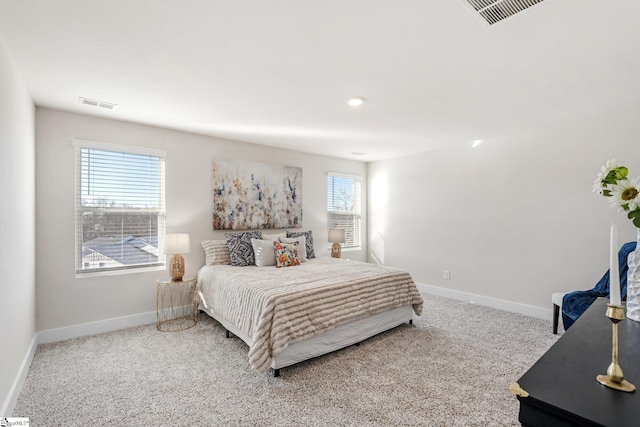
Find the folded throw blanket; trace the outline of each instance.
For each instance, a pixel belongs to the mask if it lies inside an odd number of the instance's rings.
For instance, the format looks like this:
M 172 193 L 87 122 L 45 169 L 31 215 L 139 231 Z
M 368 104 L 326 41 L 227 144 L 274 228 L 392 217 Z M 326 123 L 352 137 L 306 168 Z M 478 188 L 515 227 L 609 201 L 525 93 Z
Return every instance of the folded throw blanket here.
M 593 289 L 568 293 L 563 297 L 562 310 L 562 316 L 564 328 L 566 331 L 594 301 L 599 297 L 608 297 L 610 284 L 609 271 L 607 271 Z M 636 249 L 636 242 L 630 242 L 624 244 L 618 253 L 621 295 L 622 297 L 626 296 L 628 267 L 627 262 L 628 255 Z

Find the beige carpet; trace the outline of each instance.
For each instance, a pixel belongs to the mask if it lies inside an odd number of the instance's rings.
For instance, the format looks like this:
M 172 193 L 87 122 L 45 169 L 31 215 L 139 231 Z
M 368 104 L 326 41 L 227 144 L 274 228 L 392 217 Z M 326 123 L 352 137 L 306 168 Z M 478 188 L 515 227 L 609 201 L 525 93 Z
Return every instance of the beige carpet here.
M 30 418 L 31 426 L 92 426 L 115 425 L 140 426 L 318 426 L 367 425 L 394 426 L 405 425 L 428 426 L 517 426 L 518 401 L 507 393 L 509 385 L 520 377 L 555 341 L 550 322 L 424 294 L 426 302 L 423 316 L 414 318 L 414 325 L 404 325 L 343 350 L 281 370 L 281 378 L 256 373 L 248 367 L 246 344 L 236 338 L 225 339 L 223 327 L 202 313 L 197 326 L 185 331 L 170 333 L 159 332 L 151 325 L 39 346 L 13 415 Z

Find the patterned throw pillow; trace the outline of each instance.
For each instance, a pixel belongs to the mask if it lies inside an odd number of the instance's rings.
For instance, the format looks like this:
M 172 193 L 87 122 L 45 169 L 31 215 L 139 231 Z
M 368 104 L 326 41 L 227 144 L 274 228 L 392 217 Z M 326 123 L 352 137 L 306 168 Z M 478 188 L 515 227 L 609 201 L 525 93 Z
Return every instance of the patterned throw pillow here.
M 298 246 L 299 257 L 301 262 L 306 262 L 308 258 L 307 256 L 306 243 L 306 236 L 299 236 L 291 238 L 280 237 L 279 240 L 280 242 L 285 243 L 296 243 Z
M 201 243 L 205 252 L 206 260 L 206 265 L 227 265 L 231 264 L 230 253 L 227 244 L 226 240 L 205 240 L 201 242 Z
M 306 240 L 306 257 L 309 259 L 315 258 L 315 254 L 314 250 L 313 241 L 312 230 L 304 232 L 294 232 L 286 231 L 287 237 L 288 238 L 303 236 L 305 236 Z
M 300 261 L 296 244 L 287 244 L 279 242 L 273 242 L 274 248 L 275 248 L 276 266 L 277 268 L 300 265 Z
M 255 264 L 255 258 L 251 242 L 251 238 L 260 239 L 262 235 L 261 231 L 234 233 L 225 234 L 227 244 L 230 254 L 231 266 L 249 266 Z

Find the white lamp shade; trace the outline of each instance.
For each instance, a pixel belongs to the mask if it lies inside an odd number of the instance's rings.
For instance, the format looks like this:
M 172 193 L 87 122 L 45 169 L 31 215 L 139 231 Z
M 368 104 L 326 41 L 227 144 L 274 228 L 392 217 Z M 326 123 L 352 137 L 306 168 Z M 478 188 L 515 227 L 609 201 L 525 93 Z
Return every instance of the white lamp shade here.
M 165 237 L 164 254 L 181 254 L 190 253 L 190 239 L 189 234 L 183 233 L 185 234 L 167 234 Z
M 329 233 L 328 241 L 332 243 L 344 243 L 345 241 L 345 231 L 341 229 L 331 229 L 330 228 Z

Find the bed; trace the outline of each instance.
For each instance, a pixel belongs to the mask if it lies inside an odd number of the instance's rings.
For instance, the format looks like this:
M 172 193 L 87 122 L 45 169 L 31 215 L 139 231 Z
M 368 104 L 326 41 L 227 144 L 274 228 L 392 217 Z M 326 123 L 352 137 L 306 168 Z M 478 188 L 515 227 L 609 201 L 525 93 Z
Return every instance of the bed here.
M 274 376 L 279 376 L 280 369 L 357 343 L 382 332 L 412 321 L 413 315 L 421 315 L 423 301 L 409 273 L 400 269 L 361 262 L 324 257 L 318 257 L 292 267 L 282 268 L 249 266 L 241 267 L 226 265 L 206 265 L 199 270 L 198 277 L 199 308 L 220 323 L 226 330 L 243 340 L 249 347 L 249 364 L 259 372 L 266 372 L 272 369 Z

